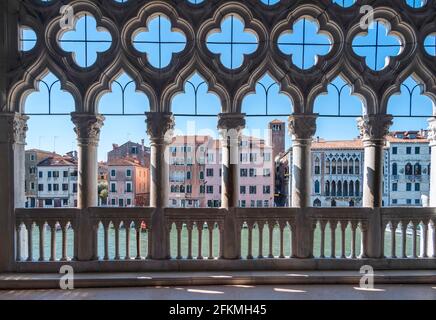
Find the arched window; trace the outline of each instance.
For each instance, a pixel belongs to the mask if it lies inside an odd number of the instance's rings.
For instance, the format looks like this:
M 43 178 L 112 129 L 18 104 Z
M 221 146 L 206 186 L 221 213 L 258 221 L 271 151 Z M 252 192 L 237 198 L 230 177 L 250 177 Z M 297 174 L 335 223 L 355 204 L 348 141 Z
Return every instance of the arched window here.
M 355 167 L 354 174 L 359 175 L 360 173 L 360 162 L 357 158 L 354 163 L 355 165 Z
M 328 180 L 325 184 L 325 194 L 326 196 L 330 196 L 330 183 Z
M 326 174 L 331 174 L 331 164 L 330 160 L 327 160 L 326 163 Z
M 411 163 L 408 163 L 405 167 L 405 175 L 408 176 L 413 175 L 413 168 Z
M 414 167 L 414 173 L 416 176 L 420 176 L 422 172 L 422 166 L 418 163 L 416 163 Z
M 315 194 L 319 194 L 320 192 L 320 183 L 317 179 L 317 181 L 315 181 Z
M 354 183 L 355 182 L 351 181 L 349 183 L 349 189 L 348 187 L 349 195 L 350 196 L 354 196 Z
M 315 175 L 319 175 L 320 173 L 320 159 L 317 157 L 315 160 Z
M 354 164 L 354 162 L 351 158 L 349 161 L 349 174 L 354 174 L 354 166 L 353 168 Z
M 348 183 L 349 182 L 345 181 L 343 183 L 343 196 L 346 197 L 348 196 Z
M 343 174 L 348 174 L 348 160 L 346 159 L 344 159 L 343 164 Z
M 334 180 L 331 184 L 331 196 L 336 196 L 336 183 Z
M 337 184 L 337 196 L 341 197 L 342 195 L 342 183 L 340 180 Z
M 313 204 L 314 207 L 321 207 L 321 201 L 318 199 L 316 199 Z
M 398 175 L 398 167 L 397 163 L 393 163 L 392 168 L 392 175 Z
M 342 174 L 343 170 L 342 160 L 340 159 L 339 158 L 337 165 L 337 174 Z
M 355 186 L 355 196 L 360 196 L 360 182 L 358 181 L 356 181 Z
M 331 207 L 336 207 L 337 205 L 336 201 L 334 200 L 332 200 L 331 203 Z
M 337 174 L 337 166 L 335 158 L 332 162 L 332 172 L 333 176 L 335 174 Z

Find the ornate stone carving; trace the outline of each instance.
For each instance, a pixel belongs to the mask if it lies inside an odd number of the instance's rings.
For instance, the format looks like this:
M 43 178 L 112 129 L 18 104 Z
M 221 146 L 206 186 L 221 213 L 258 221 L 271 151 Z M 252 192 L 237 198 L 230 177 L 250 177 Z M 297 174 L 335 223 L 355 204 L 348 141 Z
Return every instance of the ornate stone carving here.
M 289 131 L 292 136 L 294 140 L 312 140 L 312 138 L 316 132 L 316 123 L 317 115 L 311 114 L 295 114 L 290 116 L 288 120 L 288 125 Z
M 240 131 L 244 129 L 246 124 L 246 121 L 244 117 L 245 116 L 244 114 L 234 113 L 221 113 L 223 114 L 219 114 L 218 125 L 218 129 L 221 130 L 233 130 Z
M 146 114 L 147 118 L 146 122 L 147 124 L 147 132 L 149 136 L 152 143 L 163 142 L 170 143 L 173 136 L 173 131 L 175 126 L 175 122 L 174 117 L 172 113 L 156 112 L 150 112 Z
M 27 121 L 29 117 L 24 115 L 13 113 L 2 113 L 0 116 L 0 120 L 2 132 L 0 139 L 0 142 L 4 143 L 19 144 L 25 144 L 26 134 L 28 130 Z
M 380 142 L 385 143 L 385 138 L 389 133 L 389 129 L 393 123 L 393 117 L 390 115 L 370 115 L 358 119 L 358 127 L 361 133 L 362 138 L 365 143 Z
M 97 145 L 99 141 L 101 128 L 103 127 L 105 118 L 101 115 L 97 115 L 78 113 L 72 113 L 72 120 L 75 125 L 74 131 L 77 135 L 77 137 L 79 144 L 84 144 Z

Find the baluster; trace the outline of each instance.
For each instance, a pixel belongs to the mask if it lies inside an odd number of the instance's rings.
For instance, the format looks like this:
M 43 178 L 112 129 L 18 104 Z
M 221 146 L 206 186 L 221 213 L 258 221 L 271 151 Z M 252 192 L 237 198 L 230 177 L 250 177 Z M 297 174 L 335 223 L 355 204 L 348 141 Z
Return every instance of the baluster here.
M 147 238 L 148 242 L 147 255 L 147 259 L 151 259 L 152 258 L 151 254 L 152 242 L 152 231 L 149 226 L 149 224 L 147 224 Z
M 224 231 L 222 223 L 218 223 L 220 239 L 219 244 L 220 242 L 220 259 L 223 259 L 224 257 Z
M 396 235 L 397 223 L 393 222 L 390 223 L 391 239 L 391 258 L 397 258 L 396 253 Z
M 361 226 L 362 240 L 362 247 L 361 258 L 366 258 L 368 255 L 367 250 L 368 236 L 368 232 L 367 228 L 366 223 L 361 223 L 360 228 Z M 385 230 L 384 225 L 382 230 Z M 382 238 L 384 238 L 383 236 Z
M 407 232 L 408 222 L 404 221 L 401 221 L 402 242 L 402 258 L 407 258 Z
M 331 221 L 330 220 L 331 238 L 331 258 L 336 258 L 336 251 L 335 253 L 336 247 L 336 235 L 337 221 L 333 221 L 335 220 Z
M 32 260 L 33 262 L 33 229 L 34 225 L 31 221 L 28 225 L 26 224 L 27 231 L 28 235 L 28 256 L 27 261 L 31 262 Z
M 433 252 L 433 256 L 431 257 L 436 258 L 436 222 L 433 220 L 431 224 L 433 232 L 432 233 Z
M 213 234 L 215 223 L 213 222 L 209 223 L 208 222 L 209 238 L 209 260 L 213 260 L 214 259 L 213 250 Z
M 421 236 L 423 240 L 423 246 L 421 254 L 421 258 L 428 258 L 428 221 L 423 221 L 422 230 L 422 234 Z
M 182 240 L 181 236 L 182 232 L 183 224 L 182 222 L 176 222 L 177 238 L 177 255 L 176 259 L 180 259 L 179 260 L 183 258 L 182 256 L 181 249 L 181 244 Z
M 110 222 L 103 222 L 104 234 L 104 260 L 109 260 L 109 230 Z
M 45 237 L 45 222 L 41 222 L 38 226 L 39 226 L 39 261 L 45 261 L 44 251 Z
M 188 253 L 187 258 L 188 260 L 192 260 L 193 259 L 192 248 L 192 240 L 193 224 L 192 222 L 188 222 L 187 224 L 188 238 Z
M 279 222 L 280 234 L 280 254 L 279 258 L 283 259 L 284 257 L 285 259 L 284 248 L 284 232 L 285 224 L 281 221 Z
M 141 237 L 142 225 L 141 221 L 137 221 L 139 222 L 135 222 L 136 226 L 136 260 L 142 260 L 141 251 Z
M 320 258 L 325 258 L 325 235 L 326 221 L 321 221 L 320 223 L 321 231 L 320 248 Z
M 259 238 L 259 252 L 258 259 L 263 259 L 263 234 L 264 226 L 265 222 L 263 221 L 259 222 L 258 221 Z
M 274 225 L 275 227 L 274 222 L 270 221 L 268 222 L 269 234 L 269 253 L 268 258 L 274 258 L 273 251 L 273 239 Z
M 126 251 L 125 260 L 129 260 L 131 259 L 130 252 L 130 236 L 131 222 L 127 222 L 129 223 L 124 223 L 126 236 Z
M 200 222 L 196 224 L 198 232 L 198 254 L 197 259 L 201 260 L 202 258 L 203 260 L 202 251 L 202 234 L 204 223 L 200 223 Z
M 252 222 L 248 222 L 247 224 L 248 230 L 248 252 L 247 259 L 253 259 L 252 250 L 252 235 L 254 224 Z
M 68 259 L 67 252 L 68 234 L 67 236 L 68 228 L 68 222 L 65 222 L 62 226 L 61 224 L 62 232 L 62 254 L 61 261 L 67 261 Z
M 22 260 L 21 245 L 22 240 L 21 235 L 21 224 L 17 224 L 16 227 L 16 261 L 19 262 Z
M 346 230 L 348 225 L 348 221 L 342 221 L 340 222 L 341 226 L 341 257 L 342 259 L 346 259 Z
M 50 226 L 51 234 L 51 248 L 50 261 L 56 261 L 56 229 L 57 223 L 55 222 Z
M 120 221 L 116 221 L 114 222 L 115 236 L 115 255 L 114 259 L 116 260 L 120 260 Z
M 412 237 L 413 253 L 412 255 L 414 259 L 418 258 L 417 251 L 417 225 L 416 221 L 412 221 Z
M 356 222 L 352 222 L 351 225 L 352 234 L 351 235 L 351 257 L 352 259 L 356 259 L 357 256 L 356 251 L 356 232 L 358 225 L 358 223 Z

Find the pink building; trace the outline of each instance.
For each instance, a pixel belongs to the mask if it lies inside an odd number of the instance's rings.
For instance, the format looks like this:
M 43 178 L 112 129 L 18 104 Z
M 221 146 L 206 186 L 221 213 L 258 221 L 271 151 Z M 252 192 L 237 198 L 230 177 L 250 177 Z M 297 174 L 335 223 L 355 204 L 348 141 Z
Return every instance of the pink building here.
M 140 164 L 139 160 L 126 158 L 124 159 L 114 159 L 108 162 L 108 184 L 109 186 L 108 205 L 118 207 L 134 207 L 149 206 L 150 196 L 150 169 Z

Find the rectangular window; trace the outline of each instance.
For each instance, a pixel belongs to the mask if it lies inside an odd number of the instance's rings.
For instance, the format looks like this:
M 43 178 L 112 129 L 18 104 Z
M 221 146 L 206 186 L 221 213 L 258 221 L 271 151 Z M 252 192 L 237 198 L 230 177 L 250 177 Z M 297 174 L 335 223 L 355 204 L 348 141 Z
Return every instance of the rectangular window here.
M 256 177 L 257 176 L 256 169 L 252 169 L 254 168 L 250 169 L 249 170 L 249 176 L 252 177 Z
M 111 183 L 111 192 L 115 193 L 116 191 L 116 184 L 115 183 Z
M 393 147 L 392 150 L 392 154 L 397 155 L 398 153 L 398 147 Z
M 211 208 L 213 207 L 213 201 L 212 200 L 208 200 L 208 207 Z
M 63 178 L 68 178 L 68 171 L 63 171 Z
M 246 200 L 241 200 L 241 207 L 244 208 L 246 207 Z
M 73 186 L 73 193 L 77 193 L 78 189 L 77 191 L 77 183 L 74 183 Z
M 213 177 L 214 175 L 214 170 L 212 169 L 207 169 L 206 172 L 207 177 Z
M 191 173 L 189 170 L 186 175 L 187 179 L 187 180 L 191 180 Z
M 420 183 L 415 183 L 415 191 L 421 191 L 420 187 Z
M 38 191 L 42 192 L 43 190 L 44 192 L 44 185 L 43 184 L 39 184 L 38 187 Z
M 240 194 L 246 194 L 246 186 L 240 186 Z
M 397 183 L 393 183 L 392 186 L 392 191 L 396 192 L 397 190 L 398 192 L 398 184 Z
M 207 193 L 209 194 L 213 194 L 214 190 L 214 187 L 212 186 L 207 186 Z
M 249 189 L 250 194 L 257 194 L 257 187 L 255 186 L 250 186 Z
M 35 183 L 32 182 L 31 185 L 31 190 L 34 190 L 35 188 Z
M 68 191 L 69 187 L 68 184 L 62 184 L 62 191 Z
M 128 182 L 126 185 L 126 191 L 127 193 L 131 193 L 132 191 L 132 183 Z
M 59 184 L 53 184 L 53 189 L 55 192 L 59 191 Z
M 247 177 L 248 175 L 248 170 L 246 169 L 240 169 L 240 176 L 243 177 Z
M 132 201 L 129 197 L 126 201 L 127 205 L 130 206 L 131 206 L 132 202 Z
M 205 186 L 204 185 L 200 185 L 200 194 L 205 194 Z
M 250 203 L 250 207 L 254 208 L 255 206 L 255 200 L 251 200 Z
M 398 200 L 396 199 L 392 199 L 392 204 L 396 205 L 397 203 L 398 205 Z
M 415 147 L 415 154 L 420 154 L 420 147 Z
M 111 170 L 111 177 L 116 177 L 116 170 Z
M 200 180 L 204 180 L 204 173 L 202 170 L 199 174 L 200 178 Z
M 116 205 L 116 199 L 111 199 L 111 203 L 113 207 L 114 206 Z
M 269 200 L 264 200 L 264 207 L 267 208 L 269 207 Z
M 39 177 L 39 178 L 43 178 L 43 172 L 41 171 L 38 173 Z
M 52 176 L 52 172 L 50 171 L 48 171 L 48 178 L 51 178 Z
M 263 176 L 266 177 L 270 177 L 271 175 L 271 170 L 267 168 L 268 169 L 264 169 L 263 172 Z
M 48 184 L 48 191 L 51 192 L 52 190 L 52 184 Z
M 415 199 L 415 203 L 416 205 L 420 205 L 421 204 L 421 200 L 419 199 Z
M 264 161 L 267 162 L 271 161 L 271 153 L 265 153 L 264 156 Z
M 258 208 L 262 208 L 262 200 L 257 200 L 257 206 Z
M 53 203 L 52 199 L 46 199 L 45 201 L 45 205 L 48 206 L 52 206 L 53 204 Z
M 53 178 L 59 178 L 59 171 L 53 171 Z
M 412 191 L 412 184 L 411 183 L 407 183 L 406 186 L 406 191 Z
M 410 155 L 412 152 L 412 148 L 411 147 L 407 147 L 406 150 L 406 154 Z
M 126 177 L 132 177 L 132 171 L 129 169 L 127 169 L 126 173 Z
M 263 186 L 263 194 L 270 194 L 271 192 L 271 187 L 269 186 Z
M 407 199 L 406 203 L 407 205 L 411 205 L 412 204 L 412 200 L 411 199 Z

